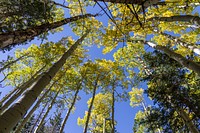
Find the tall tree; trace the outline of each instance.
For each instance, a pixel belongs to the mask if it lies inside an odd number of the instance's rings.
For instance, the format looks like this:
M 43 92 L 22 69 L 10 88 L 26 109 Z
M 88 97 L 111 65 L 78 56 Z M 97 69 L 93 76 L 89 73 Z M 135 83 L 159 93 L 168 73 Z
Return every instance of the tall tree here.
M 186 75 L 193 75 L 193 74 L 182 68 L 180 64 L 175 61 L 171 59 L 166 55 L 156 51 L 153 55 L 149 54 L 144 56 L 149 68 L 153 73 L 144 77 L 145 80 L 149 81 L 148 84 L 147 94 L 158 104 L 159 108 L 155 107 L 153 108 L 150 114 L 145 121 L 150 124 L 151 123 L 155 123 L 160 126 L 161 126 L 164 131 L 173 131 L 182 130 L 194 132 L 198 133 L 199 132 L 196 124 L 194 123 L 198 123 L 199 117 L 198 108 L 200 107 L 198 103 L 197 103 L 199 95 L 197 94 L 192 94 L 196 92 L 193 88 L 199 88 L 195 85 L 190 85 L 189 83 L 191 79 L 188 79 Z M 198 83 L 197 78 L 193 77 L 196 82 Z M 191 115 L 193 119 L 192 119 L 188 116 Z M 152 125 L 152 129 L 156 127 Z
M 12 45 L 13 46 L 17 44 L 20 44 L 28 40 L 33 40 L 34 38 L 35 37 L 45 32 L 59 27 L 71 22 L 76 21 L 80 19 L 86 18 L 89 17 L 94 17 L 97 15 L 88 14 L 84 14 L 86 15 L 81 15 L 69 18 L 66 18 L 62 20 L 55 22 L 51 23 L 47 23 L 37 26 L 30 28 L 29 28 L 22 30 L 18 30 L 10 32 L 0 34 L 0 49 L 4 49 L 5 48 L 9 49 Z
M 89 31 L 88 32 L 84 34 L 81 38 L 77 40 L 75 44 L 71 46 L 67 52 L 61 57 L 59 61 L 54 64 L 49 70 L 49 71 L 44 74 L 30 90 L 25 93 L 19 101 L 10 108 L 3 114 L 0 117 L 0 132 L 9 132 L 23 116 L 26 112 L 36 100 L 38 95 L 39 95 L 46 85 L 48 85 L 51 80 L 62 66 L 63 66 L 67 58 L 75 51 L 78 46 L 83 40 L 87 35 Z M 7 124 L 4 123 L 4 120 L 8 121 L 7 122 Z M 13 116 L 15 116 L 15 119 L 13 119 Z

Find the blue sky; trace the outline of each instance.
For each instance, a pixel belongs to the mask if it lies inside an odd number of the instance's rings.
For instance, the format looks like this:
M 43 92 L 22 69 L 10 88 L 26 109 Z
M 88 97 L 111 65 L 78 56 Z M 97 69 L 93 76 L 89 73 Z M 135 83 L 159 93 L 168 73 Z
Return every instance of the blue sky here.
M 115 118 L 117 122 L 117 124 L 116 128 L 119 133 L 131 133 L 132 131 L 134 117 L 136 113 L 139 109 L 142 109 L 142 107 L 138 107 L 134 108 L 130 107 L 129 102 L 129 101 L 125 102 L 120 102 L 116 103 L 115 112 Z M 71 115 L 70 116 L 66 124 L 65 129 L 65 133 L 81 133 L 83 130 L 83 128 L 77 125 L 77 118 L 79 117 L 83 118 L 84 114 L 88 110 L 87 105 L 87 101 L 91 96 L 92 95 L 87 95 L 83 92 L 80 93 L 81 99 L 81 100 L 77 102 L 76 107 L 75 113 Z M 95 59 L 99 58 L 100 59 L 104 58 L 113 60 L 113 56 L 112 55 L 114 51 L 106 55 L 102 54 L 102 47 L 98 49 L 96 45 L 89 47 L 90 51 L 87 53 L 90 55 L 90 59 L 94 60 Z M 59 33 L 55 33 L 54 35 L 51 35 L 47 38 L 51 41 L 57 41 L 63 37 L 67 36 L 71 36 L 75 38 L 74 33 L 73 34 L 67 24 L 65 27 L 64 25 L 64 31 Z M 32 45 L 33 43 L 37 44 L 42 43 L 36 39 L 36 40 L 31 41 L 30 43 L 26 45 L 16 46 L 16 48 L 10 51 L 5 53 L 0 52 L 0 61 L 6 58 L 8 54 L 9 55 L 13 55 L 14 50 L 17 48 L 21 48 L 20 49 L 29 47 L 31 43 Z M 6 87 L 4 88 L 0 88 L 0 91 L 2 91 L 2 95 L 0 97 L 1 98 L 13 88 L 9 87 Z M 104 15 L 105 16 L 97 17 L 97 18 L 106 25 L 107 23 L 108 18 Z M 88 9 L 88 12 L 92 13 L 97 12 L 101 11 L 100 10 L 96 5 L 95 7 L 95 11 L 94 8 Z M 152 104 L 152 103 L 145 95 L 145 99 L 148 105 Z M 146 84 L 142 84 L 142 88 L 146 88 Z M 0 79 L 4 78 L 2 74 L 0 74 Z M 200 8 L 197 8 L 196 11 L 200 11 Z M 60 0 L 56 2 L 58 2 L 62 3 L 62 0 Z M 116 47 L 118 48 L 122 46 L 123 45 Z

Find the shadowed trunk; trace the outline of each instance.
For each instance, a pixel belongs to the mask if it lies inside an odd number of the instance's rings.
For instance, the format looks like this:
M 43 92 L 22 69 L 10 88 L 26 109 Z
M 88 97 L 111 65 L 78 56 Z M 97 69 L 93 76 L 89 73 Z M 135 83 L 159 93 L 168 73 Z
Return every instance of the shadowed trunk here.
M 17 100 L 17 99 L 21 94 L 25 92 L 26 88 L 27 89 L 32 85 L 40 78 L 42 77 L 42 74 L 38 75 L 45 67 L 45 66 L 43 67 L 38 71 L 26 82 L 25 83 L 18 87 L 16 87 L 17 90 L 15 91 L 17 91 L 11 98 L 7 100 L 5 104 L 3 104 L 3 105 L 0 109 L 0 114 L 4 111 L 16 100 Z
M 0 49 L 2 49 L 10 47 L 11 45 L 14 46 L 14 45 L 24 43 L 25 41 L 29 41 L 35 39 L 33 38 L 43 33 L 59 27 L 66 24 L 82 19 L 89 17 L 94 17 L 97 15 L 88 14 L 84 14 L 86 15 L 81 15 L 69 18 L 64 19 L 60 21 L 52 23 L 48 23 L 37 26 L 23 30 L 19 30 L 11 32 L 5 33 L 0 34 Z

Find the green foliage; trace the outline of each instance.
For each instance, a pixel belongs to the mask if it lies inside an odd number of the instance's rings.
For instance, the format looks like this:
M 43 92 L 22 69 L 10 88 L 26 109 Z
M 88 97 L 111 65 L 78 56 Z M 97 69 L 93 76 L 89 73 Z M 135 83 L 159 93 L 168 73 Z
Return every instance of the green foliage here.
M 144 121 L 151 125 L 150 129 L 155 129 L 157 125 L 163 128 L 163 131 L 173 131 L 171 132 L 180 131 L 188 131 L 188 127 L 186 127 L 184 120 L 180 116 L 179 111 L 179 107 L 186 111 L 192 119 L 193 123 L 198 123 L 199 118 L 199 108 L 200 108 L 198 99 L 200 98 L 199 91 L 199 85 L 200 83 L 197 76 L 181 66 L 175 60 L 171 59 L 166 55 L 157 51 L 152 54 L 151 52 L 143 56 L 145 60 L 148 65 L 148 67 L 151 71 L 151 74 L 143 77 L 143 81 L 144 80 L 148 81 L 148 86 L 147 93 L 154 101 L 158 106 L 151 109 L 150 113 Z M 195 81 L 196 85 L 189 84 L 191 79 L 187 77 L 190 75 Z
M 35 1 L 29 0 L 13 0 L 11 1 L 3 0 L 0 2 L 1 14 L 0 12 L 1 20 L 0 18 L 1 23 L 0 28 L 0 33 L 4 33 L 13 31 L 17 30 L 21 30 L 38 25 L 43 23 L 52 21 L 52 20 L 55 15 L 54 11 L 52 10 L 55 10 L 54 4 L 53 6 L 49 0 L 45 2 L 46 1 L 34 0 Z

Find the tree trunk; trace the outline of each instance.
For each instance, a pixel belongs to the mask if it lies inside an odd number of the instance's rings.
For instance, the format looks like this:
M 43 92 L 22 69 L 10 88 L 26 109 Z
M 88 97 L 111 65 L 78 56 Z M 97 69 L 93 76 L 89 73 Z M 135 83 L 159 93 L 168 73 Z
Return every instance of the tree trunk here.
M 34 131 L 34 133 L 37 133 L 41 127 L 44 122 L 44 121 L 47 116 L 49 112 L 52 108 L 60 91 L 62 90 L 60 88 L 58 92 L 57 90 L 57 92 L 51 102 L 51 103 L 48 108 L 43 117 L 39 123 L 39 124 Z
M 187 42 L 182 41 L 182 40 L 177 37 L 175 37 L 169 34 L 161 32 L 158 32 L 161 34 L 169 38 L 170 39 L 174 40 L 176 43 L 187 48 L 191 50 L 195 53 L 199 55 L 200 55 L 200 49 L 196 47 L 196 44 L 192 44 L 192 45 L 187 43 Z
M 200 17 L 196 16 L 188 15 L 177 15 L 179 16 L 164 17 L 154 17 L 147 20 L 152 21 L 153 20 L 160 21 L 171 22 L 178 21 L 185 22 L 189 22 L 198 26 L 200 26 Z
M 117 4 L 117 3 L 126 4 L 137 4 L 145 6 L 149 6 L 155 4 L 161 0 L 144 0 L 146 1 L 138 0 L 93 0 L 96 1 L 109 2 Z
M 42 77 L 42 74 L 37 76 L 37 74 L 41 72 L 41 70 L 45 67 L 42 68 L 31 77 L 33 78 L 31 78 L 26 82 L 20 86 L 18 87 L 16 87 L 18 91 L 0 108 L 0 114 L 4 111 L 16 100 L 17 100 L 18 97 L 23 93 L 24 93 L 25 90 L 29 87 L 40 78 Z M 33 77 L 38 76 L 35 78 Z
M 35 122 L 33 126 L 32 127 L 29 132 L 32 133 L 33 133 L 34 129 L 39 121 L 40 119 L 40 118 L 44 112 L 46 107 L 47 107 L 48 103 L 47 101 L 44 106 L 38 116 L 38 117 Z
M 146 41 L 145 43 L 152 47 L 152 48 L 156 48 L 155 49 L 163 51 L 165 53 L 171 58 L 175 60 L 185 67 L 187 67 L 187 68 L 192 70 L 198 74 L 200 77 L 200 65 L 192 61 L 187 59 L 181 55 L 176 53 L 169 49 L 163 46 L 157 45 L 151 42 Z
M 81 15 L 69 18 L 64 19 L 60 21 L 52 23 L 48 23 L 37 26 L 23 30 L 19 30 L 11 32 L 5 33 L 0 34 L 0 49 L 9 48 L 7 47 L 13 46 L 17 44 L 20 44 L 28 40 L 33 40 L 34 38 L 35 37 L 45 32 L 59 27 L 68 23 L 89 17 L 94 17 L 97 15 L 88 14 L 84 14 L 86 15 Z
M 43 76 L 26 92 L 18 102 L 14 104 L 0 116 L 0 133 L 9 133 L 12 129 L 17 123 L 25 114 L 32 105 L 36 100 L 39 95 L 43 90 L 50 82 L 51 80 L 59 70 L 64 64 L 65 62 L 71 55 L 87 35 L 89 32 L 88 30 L 81 38 L 76 41 L 74 45 L 72 45 L 68 51 L 64 53 L 60 60 L 55 63 L 48 71 L 49 72 L 45 72 Z
M 178 108 L 177 110 L 179 115 L 180 115 L 185 122 L 185 123 L 191 132 L 192 133 L 199 133 L 199 131 L 193 123 L 192 121 L 187 114 L 182 108 Z
M 20 124 L 17 128 L 15 132 L 16 133 L 20 133 L 22 129 L 28 120 L 32 115 L 34 112 L 38 107 L 42 101 L 47 95 L 50 91 L 51 89 L 55 84 L 57 82 L 64 76 L 62 74 L 58 79 L 54 81 L 50 87 L 49 86 L 48 90 L 46 90 L 44 94 L 42 96 L 37 102 L 34 106 L 29 112 Z
M 84 133 L 87 133 L 87 130 L 88 126 L 91 113 L 94 101 L 96 93 L 97 86 L 98 82 L 98 77 L 96 81 L 95 80 L 95 85 L 94 85 L 92 98 L 91 103 L 89 107 L 87 116 L 85 125 L 84 129 Z
M 73 100 L 69 109 L 65 117 L 64 118 L 63 123 L 62 121 L 61 127 L 59 133 L 63 133 L 64 128 L 70 114 L 72 109 L 73 109 L 74 105 L 75 105 L 78 94 L 81 86 L 81 82 L 77 89 L 74 96 Z
M 114 115 L 115 109 L 114 111 L 115 103 L 115 87 L 113 83 L 112 94 L 112 128 L 111 133 L 115 133 L 115 122 Z
M 38 107 L 42 101 L 47 95 L 49 92 L 52 86 L 53 88 L 53 86 L 52 84 L 51 86 L 42 96 L 37 102 L 34 106 L 29 112 L 20 124 L 16 129 L 15 133 L 21 133 L 21 131 L 24 126 L 29 119 L 32 115 L 34 112 Z
M 1 99 L 0 104 L 0 109 L 1 111 L 2 104 L 8 99 L 15 93 L 17 92 L 18 88 L 16 88 L 11 91 L 5 96 Z

